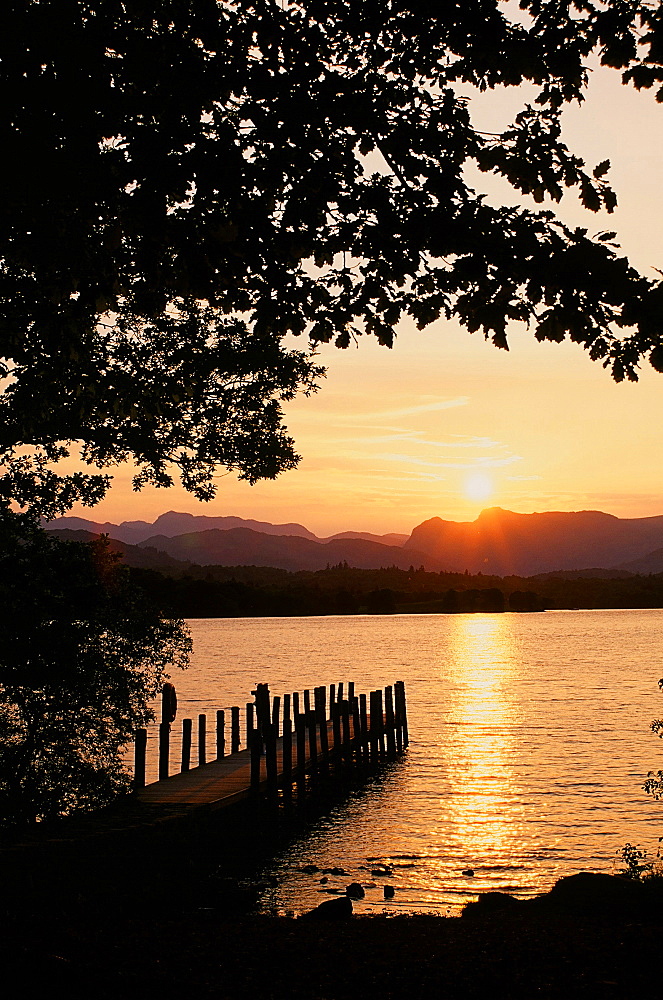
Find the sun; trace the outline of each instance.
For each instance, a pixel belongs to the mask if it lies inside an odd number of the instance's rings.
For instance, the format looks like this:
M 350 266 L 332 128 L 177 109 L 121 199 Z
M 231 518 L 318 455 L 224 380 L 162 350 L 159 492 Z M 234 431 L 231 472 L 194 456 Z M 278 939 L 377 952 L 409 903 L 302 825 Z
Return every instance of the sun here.
M 474 472 L 467 476 L 464 483 L 464 491 L 466 496 L 469 500 L 478 502 L 485 500 L 493 494 L 494 490 L 494 486 L 490 477 L 484 473 L 480 472 Z

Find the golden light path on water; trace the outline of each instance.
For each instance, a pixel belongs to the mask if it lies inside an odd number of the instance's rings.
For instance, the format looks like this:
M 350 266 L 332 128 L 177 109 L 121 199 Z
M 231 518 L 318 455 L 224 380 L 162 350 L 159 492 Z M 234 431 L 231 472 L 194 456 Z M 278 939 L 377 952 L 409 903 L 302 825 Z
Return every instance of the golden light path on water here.
M 445 670 L 452 700 L 448 710 L 457 729 L 456 752 L 448 764 L 449 782 L 455 793 L 440 800 L 440 814 L 457 843 L 472 843 L 475 849 L 501 857 L 507 856 L 518 836 L 513 800 L 515 779 L 512 768 L 514 715 L 517 710 L 509 694 L 517 668 L 513 642 L 505 619 L 498 616 L 458 616 L 453 620 L 449 638 L 448 657 Z
M 265 880 L 258 903 L 266 911 L 301 913 L 356 880 L 365 885 L 366 898 L 356 905 L 357 912 L 456 912 L 479 892 L 498 890 L 525 897 L 546 890 L 558 877 L 582 870 L 615 871 L 615 852 L 627 841 L 655 849 L 663 827 L 663 809 L 641 790 L 648 769 L 660 766 L 661 744 L 649 731 L 649 721 L 663 714 L 657 684 L 663 658 L 663 611 L 548 612 L 543 615 L 492 614 L 349 616 L 297 619 L 216 619 L 191 621 L 195 651 L 190 672 L 178 677 L 179 719 L 246 703 L 257 682 L 268 681 L 274 695 L 353 679 L 356 691 L 369 691 L 401 679 L 406 683 L 411 740 L 407 754 L 380 777 L 354 791 L 264 865 L 256 878 Z M 382 896 L 385 882 L 395 886 L 395 898 L 387 904 Z M 174 727 L 173 759 L 177 757 L 177 734 Z M 385 865 L 390 875 L 374 874 Z M 211 726 L 208 756 L 213 756 Z

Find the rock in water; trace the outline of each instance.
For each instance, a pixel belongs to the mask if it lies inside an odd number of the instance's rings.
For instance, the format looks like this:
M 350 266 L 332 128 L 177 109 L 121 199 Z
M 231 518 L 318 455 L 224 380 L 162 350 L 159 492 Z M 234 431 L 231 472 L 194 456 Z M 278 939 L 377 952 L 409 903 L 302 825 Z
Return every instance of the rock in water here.
M 365 896 L 365 892 L 363 887 L 359 882 L 354 882 L 346 887 L 346 895 L 351 898 L 356 899 L 363 899 Z
M 352 901 L 348 895 L 325 901 L 314 909 L 302 915 L 299 919 L 326 920 L 340 920 L 347 919 L 352 916 L 353 910 Z

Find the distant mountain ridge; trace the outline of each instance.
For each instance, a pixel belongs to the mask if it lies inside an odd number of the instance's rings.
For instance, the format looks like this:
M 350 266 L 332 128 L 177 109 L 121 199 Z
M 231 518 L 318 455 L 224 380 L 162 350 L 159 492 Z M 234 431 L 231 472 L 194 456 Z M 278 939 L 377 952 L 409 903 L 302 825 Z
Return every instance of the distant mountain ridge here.
M 396 534 L 379 535 L 348 531 L 323 540 L 298 523 L 274 524 L 233 517 L 210 517 L 168 512 L 151 524 L 143 521 L 103 524 L 79 518 L 61 518 L 47 525 L 49 531 L 105 533 L 131 549 L 124 557 L 133 565 L 157 565 L 161 554 L 178 564 L 266 566 L 290 570 L 315 570 L 345 562 L 352 567 L 370 569 L 393 566 L 403 569 L 421 566 L 430 571 L 482 573 L 497 576 L 532 576 L 557 572 L 599 574 L 663 573 L 663 515 L 625 520 L 599 511 L 520 513 L 490 507 L 471 522 L 453 522 L 434 517 L 415 527 L 409 537 Z
M 560 570 L 577 570 L 589 567 L 630 569 L 627 563 L 648 556 L 656 549 L 663 547 L 663 515 L 634 519 L 623 519 L 599 511 L 555 512 L 520 514 L 498 508 L 483 510 L 475 522 L 454 522 L 433 518 L 416 527 L 404 547 L 426 553 L 428 560 L 448 570 L 499 575 L 532 575 Z

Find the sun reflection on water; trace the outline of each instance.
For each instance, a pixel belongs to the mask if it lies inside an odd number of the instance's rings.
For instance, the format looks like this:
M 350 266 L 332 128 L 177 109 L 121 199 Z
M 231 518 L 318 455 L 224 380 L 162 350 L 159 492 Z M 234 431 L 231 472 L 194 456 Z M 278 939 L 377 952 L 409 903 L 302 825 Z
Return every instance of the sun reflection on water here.
M 456 616 L 451 624 L 445 651 L 448 657 L 439 669 L 444 672 L 449 698 L 445 730 L 454 744 L 454 752 L 446 757 L 447 783 L 439 804 L 440 820 L 455 848 L 464 850 L 478 879 L 482 882 L 477 888 L 502 887 L 505 877 L 504 869 L 511 868 L 514 854 L 523 837 L 523 810 L 521 790 L 513 768 L 515 731 L 520 721 L 512 689 L 518 668 L 517 653 L 508 618 L 498 615 Z

